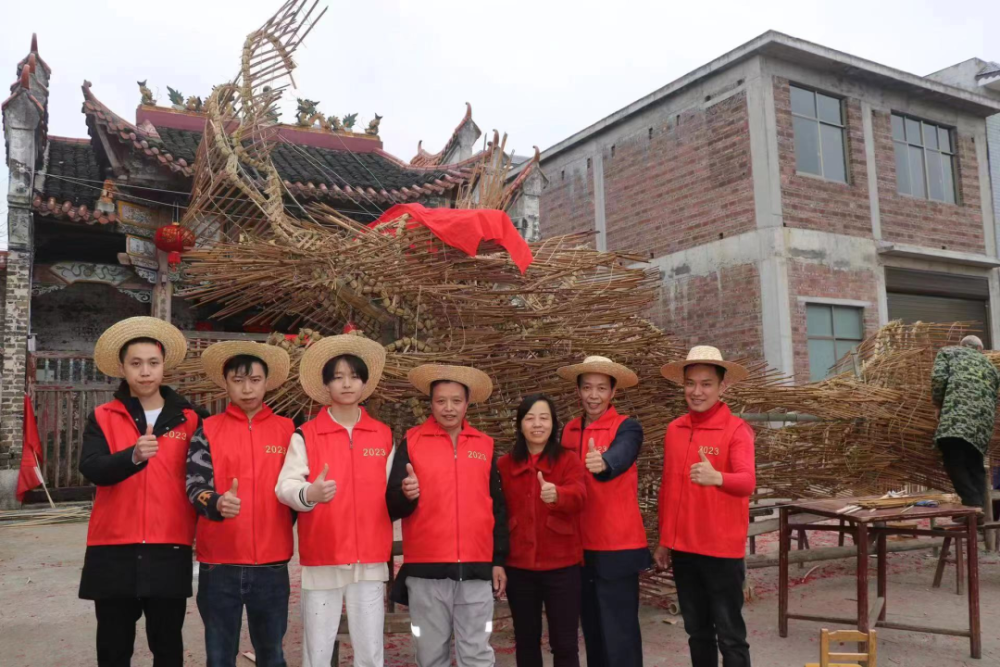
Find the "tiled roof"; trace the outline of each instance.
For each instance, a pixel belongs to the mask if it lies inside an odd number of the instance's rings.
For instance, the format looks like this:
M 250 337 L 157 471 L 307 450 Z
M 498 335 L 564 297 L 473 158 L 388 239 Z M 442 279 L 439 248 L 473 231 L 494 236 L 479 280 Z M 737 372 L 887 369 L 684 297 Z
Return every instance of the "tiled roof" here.
M 464 182 L 468 174 L 466 169 L 422 168 L 412 167 L 381 151 L 358 153 L 280 142 L 272 150 L 272 160 L 286 185 L 297 195 L 364 202 L 370 200 L 383 203 L 394 203 L 413 200 L 426 195 L 442 194 Z M 192 163 L 202 136 L 199 132 L 159 127 L 157 131 L 165 149 L 178 158 Z
M 114 213 L 107 214 L 91 209 L 101 195 L 102 174 L 89 139 L 71 139 L 53 136 L 49 138 L 48 161 L 43 190 L 35 194 L 33 207 L 41 215 L 82 221 L 92 224 L 96 222 L 103 224 L 115 221 Z
M 97 99 L 90 91 L 91 85 L 89 81 L 85 81 L 83 86 L 84 98 L 83 111 L 87 119 L 88 128 L 93 132 L 102 131 L 137 150 L 175 172 L 179 172 L 186 176 L 192 176 L 193 154 L 190 161 L 183 157 L 176 158 L 165 146 L 159 135 L 145 127 L 140 128 L 118 116 Z

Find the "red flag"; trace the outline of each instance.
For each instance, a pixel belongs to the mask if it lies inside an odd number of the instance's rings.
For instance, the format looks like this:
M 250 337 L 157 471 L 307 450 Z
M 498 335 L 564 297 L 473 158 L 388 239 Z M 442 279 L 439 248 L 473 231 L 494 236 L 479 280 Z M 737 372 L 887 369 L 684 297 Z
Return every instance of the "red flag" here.
M 40 467 L 43 462 L 43 454 L 32 404 L 29 396 L 25 394 L 24 405 L 23 445 L 16 497 L 19 502 L 23 502 L 24 494 L 42 484 L 42 479 Z
M 474 257 L 482 241 L 493 241 L 505 249 L 523 274 L 534 259 L 527 243 L 520 235 L 507 214 L 503 211 L 488 209 L 451 209 L 441 208 L 429 209 L 420 204 L 412 203 L 394 205 L 376 221 L 369 224 L 369 228 L 399 218 L 406 212 L 411 218 L 410 227 L 420 223 L 425 226 L 441 241 Z

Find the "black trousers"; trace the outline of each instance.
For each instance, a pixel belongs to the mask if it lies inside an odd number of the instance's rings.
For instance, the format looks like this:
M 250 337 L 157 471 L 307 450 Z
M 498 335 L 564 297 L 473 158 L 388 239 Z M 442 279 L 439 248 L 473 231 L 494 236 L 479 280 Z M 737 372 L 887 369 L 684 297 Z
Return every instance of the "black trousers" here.
M 643 663 L 641 631 L 638 618 L 639 604 L 639 573 L 612 579 L 601 578 L 593 569 L 585 566 L 582 571 L 582 590 L 581 623 L 585 639 L 588 667 L 641 667 Z
M 184 655 L 182 629 L 185 618 L 187 603 L 186 598 L 116 598 L 110 599 L 94 600 L 97 619 L 97 650 L 99 667 L 130 667 L 134 647 L 137 621 L 144 613 L 146 617 L 146 633 L 149 648 L 153 655 L 153 667 L 182 667 Z
M 674 577 L 682 616 L 689 639 L 692 667 L 717 667 L 720 650 L 724 667 L 751 667 L 746 627 L 742 615 L 744 596 L 745 564 L 743 559 L 719 558 L 675 551 L 672 555 Z
M 581 598 L 581 585 L 580 566 L 576 566 L 544 571 L 534 571 L 510 567 L 506 568 L 508 579 L 507 594 L 514 625 L 517 667 L 542 667 L 541 639 L 542 635 L 542 612 L 543 604 L 548 624 L 550 645 L 554 667 L 579 667 L 578 634 Z
M 961 438 L 943 438 L 936 441 L 942 453 L 944 466 L 963 505 L 979 507 L 983 507 L 986 494 L 986 475 L 983 454 L 973 445 Z

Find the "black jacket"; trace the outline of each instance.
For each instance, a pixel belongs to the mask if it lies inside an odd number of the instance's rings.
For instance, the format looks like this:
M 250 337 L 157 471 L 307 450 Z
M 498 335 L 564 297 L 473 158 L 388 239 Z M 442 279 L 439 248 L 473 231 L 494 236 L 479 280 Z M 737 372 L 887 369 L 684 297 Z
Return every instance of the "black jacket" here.
M 422 563 L 408 564 L 404 563 L 395 581 L 391 594 L 392 599 L 401 604 L 408 604 L 405 580 L 408 576 L 431 579 L 474 580 L 492 581 L 492 570 L 494 566 L 503 566 L 509 550 L 509 534 L 506 503 L 501 483 L 501 478 L 497 464 L 498 457 L 494 453 L 490 474 L 490 493 L 493 504 L 494 527 L 493 532 L 493 561 L 488 563 Z M 415 511 L 418 501 L 409 501 L 402 492 L 402 482 L 407 476 L 406 466 L 410 463 L 405 437 L 397 448 L 387 483 L 386 498 L 387 507 L 392 520 L 408 517 Z
M 192 548 L 186 545 L 148 544 L 87 546 L 78 597 L 86 599 L 135 598 L 186 598 L 192 595 Z M 105 436 L 91 411 L 84 432 L 79 470 L 88 480 L 99 486 L 107 486 L 121 482 L 143 469 L 148 463 L 134 464 L 132 460 L 134 446 L 112 455 Z M 153 429 L 154 435 L 159 436 L 186 421 L 184 409 L 194 410 L 202 419 L 209 414 L 202 409 L 194 406 L 185 398 L 169 387 L 163 386 L 160 391 L 165 403 Z M 138 399 L 131 397 L 127 384 L 123 381 L 114 395 L 115 399 L 121 401 L 135 421 L 139 433 L 144 433 L 147 427 L 144 412 Z

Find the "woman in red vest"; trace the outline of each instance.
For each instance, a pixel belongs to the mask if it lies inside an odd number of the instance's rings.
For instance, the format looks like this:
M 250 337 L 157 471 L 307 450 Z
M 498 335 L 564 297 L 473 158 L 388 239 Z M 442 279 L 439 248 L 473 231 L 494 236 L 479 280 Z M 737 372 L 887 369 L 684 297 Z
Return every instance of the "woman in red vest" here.
M 584 554 L 581 613 L 581 623 L 586 645 L 588 667 L 641 667 L 643 659 L 639 618 L 639 573 L 652 565 L 638 500 L 638 476 L 636 464 L 643 440 L 642 427 L 635 418 L 619 414 L 612 404 L 618 390 L 635 386 L 639 380 L 633 371 L 604 357 L 590 356 L 581 363 L 559 368 L 557 372 L 560 377 L 576 384 L 583 415 L 567 424 L 562 435 L 562 445 L 574 451 L 586 467 L 587 506 L 579 517 Z
M 191 439 L 187 463 L 187 495 L 201 517 L 197 525 L 196 556 L 200 564 L 197 603 L 205 628 L 207 667 L 236 667 L 244 607 L 257 665 L 264 667 L 285 667 L 282 641 L 286 630 L 290 589 L 287 564 L 293 553 L 292 511 L 279 502 L 274 491 L 294 427 L 292 420 L 274 414 L 264 402 L 265 393 L 281 386 L 288 377 L 290 362 L 288 353 L 280 347 L 247 341 L 223 341 L 210 346 L 200 355 L 204 372 L 213 383 L 227 391 L 230 401 L 225 411 L 207 419 Z
M 581 592 L 580 564 L 583 555 L 578 526 L 579 514 L 586 500 L 585 469 L 579 458 L 559 444 L 559 418 L 553 400 L 543 394 L 532 394 L 523 399 L 516 412 L 516 438 L 512 451 L 498 461 L 508 512 L 511 540 L 505 569 L 508 577 L 507 594 L 513 618 L 517 667 L 541 667 L 542 605 L 548 618 L 549 640 L 555 667 L 579 667 L 578 634 Z
M 95 345 L 94 364 L 105 376 L 123 378 L 113 400 L 96 408 L 90 416 L 83 435 L 80 472 L 97 486 L 88 532 L 86 552 L 79 593 L 80 598 L 94 600 L 97 619 L 97 654 L 100 667 L 129 665 L 134 648 L 136 621 L 145 614 L 147 639 L 157 667 L 181 667 L 184 657 L 182 631 L 188 597 L 192 594 L 192 545 L 197 517 L 185 494 L 185 463 L 189 440 L 199 425 L 200 415 L 187 400 L 163 384 L 163 374 L 184 360 L 188 346 L 182 332 L 168 323 L 153 317 L 133 317 L 117 323 L 104 332 Z
M 342 608 L 346 604 L 355 667 L 381 667 L 383 661 L 384 596 L 393 538 L 385 497 L 387 476 L 394 453 L 391 428 L 372 418 L 360 404 L 374 392 L 382 375 L 386 356 L 383 346 L 353 333 L 325 338 L 311 344 L 301 358 L 299 379 L 308 396 L 325 408 L 293 434 L 276 490 L 280 500 L 300 513 L 298 517 L 299 554 L 302 570 L 303 666 L 308 667 L 329 667 L 338 633 Z

